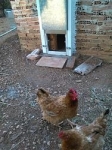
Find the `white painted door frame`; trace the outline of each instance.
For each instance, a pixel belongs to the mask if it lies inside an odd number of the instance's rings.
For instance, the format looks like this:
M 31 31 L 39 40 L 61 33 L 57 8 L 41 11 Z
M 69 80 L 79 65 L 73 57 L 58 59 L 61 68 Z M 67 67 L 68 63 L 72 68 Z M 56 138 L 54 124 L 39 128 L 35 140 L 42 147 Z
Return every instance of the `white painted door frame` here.
M 40 6 L 39 8 L 40 4 L 39 1 L 41 0 L 36 0 L 37 6 L 38 14 L 40 29 L 41 38 L 43 53 L 53 54 L 58 55 L 66 55 L 71 56 L 73 51 L 72 48 L 72 35 L 71 37 L 72 31 L 72 27 L 71 22 L 72 24 L 71 18 L 72 20 L 71 16 L 72 10 L 72 0 L 68 0 L 68 21 L 67 19 L 68 23 L 68 29 L 66 31 L 65 38 L 66 42 L 65 40 L 66 44 L 66 51 L 64 52 L 53 51 L 49 51 L 48 47 L 48 43 L 46 34 L 42 27 L 42 24 L 40 10 Z

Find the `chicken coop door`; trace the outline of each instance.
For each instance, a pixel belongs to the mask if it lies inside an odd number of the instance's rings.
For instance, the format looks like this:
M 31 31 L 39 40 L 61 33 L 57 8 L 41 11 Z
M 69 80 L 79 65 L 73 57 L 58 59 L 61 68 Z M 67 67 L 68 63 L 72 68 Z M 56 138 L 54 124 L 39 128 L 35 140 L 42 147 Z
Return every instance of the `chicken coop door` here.
M 60 52 L 66 52 L 66 48 L 65 43 L 66 43 L 65 38 L 65 34 L 47 34 L 47 38 L 48 48 L 49 52 L 53 51 Z
M 74 31 L 74 25 L 75 23 L 73 17 L 74 19 L 74 7 L 75 1 L 73 0 L 63 0 L 59 1 L 55 0 L 36 0 L 37 4 L 38 14 L 40 26 L 40 30 L 41 36 L 42 45 L 43 53 L 53 54 L 60 55 L 66 55 L 71 56 L 74 50 L 75 50 L 74 45 L 74 36 L 75 38 Z

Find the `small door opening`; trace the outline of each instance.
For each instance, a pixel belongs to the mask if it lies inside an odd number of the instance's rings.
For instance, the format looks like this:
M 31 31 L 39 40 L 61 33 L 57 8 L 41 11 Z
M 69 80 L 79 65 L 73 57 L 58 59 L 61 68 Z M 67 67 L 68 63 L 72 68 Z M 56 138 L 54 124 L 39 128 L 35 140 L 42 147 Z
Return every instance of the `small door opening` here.
M 66 51 L 66 47 L 65 42 L 66 41 L 65 38 L 65 34 L 47 34 L 48 43 L 48 47 L 49 51 L 56 51 L 60 52 L 58 51 L 65 52 Z

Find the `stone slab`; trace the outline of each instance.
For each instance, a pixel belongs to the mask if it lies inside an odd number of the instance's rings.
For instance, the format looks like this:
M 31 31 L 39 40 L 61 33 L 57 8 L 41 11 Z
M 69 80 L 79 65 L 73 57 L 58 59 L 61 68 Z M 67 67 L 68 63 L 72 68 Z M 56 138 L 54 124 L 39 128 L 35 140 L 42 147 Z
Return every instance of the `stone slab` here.
M 63 68 L 65 63 L 66 63 L 67 59 L 68 58 L 64 58 L 50 57 L 41 57 L 41 59 L 35 64 L 38 66 L 42 66 L 56 68 Z

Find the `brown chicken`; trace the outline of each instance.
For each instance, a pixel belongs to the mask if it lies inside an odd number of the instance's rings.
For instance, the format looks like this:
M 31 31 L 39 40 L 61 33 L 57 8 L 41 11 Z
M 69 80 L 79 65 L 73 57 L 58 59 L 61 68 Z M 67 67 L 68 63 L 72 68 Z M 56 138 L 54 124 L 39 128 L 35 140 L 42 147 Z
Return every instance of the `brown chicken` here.
M 59 123 L 66 119 L 75 117 L 77 115 L 78 101 L 78 97 L 77 93 L 74 89 L 70 89 L 66 95 L 59 96 L 55 97 L 50 95 L 48 92 L 41 88 L 39 90 L 38 88 L 37 95 L 37 101 L 40 106 L 42 113 L 44 121 L 45 120 L 46 120 L 51 123 L 55 125 L 59 125 L 57 124 Z
M 108 113 L 109 115 L 109 110 L 108 108 L 105 112 L 100 115 L 100 117 L 99 117 L 90 124 L 87 126 L 77 126 L 76 128 L 69 130 L 65 131 L 61 131 L 59 134 L 59 139 L 60 137 L 62 142 L 61 146 L 61 150 L 102 150 L 104 143 L 104 138 L 106 126 L 107 118 Z

